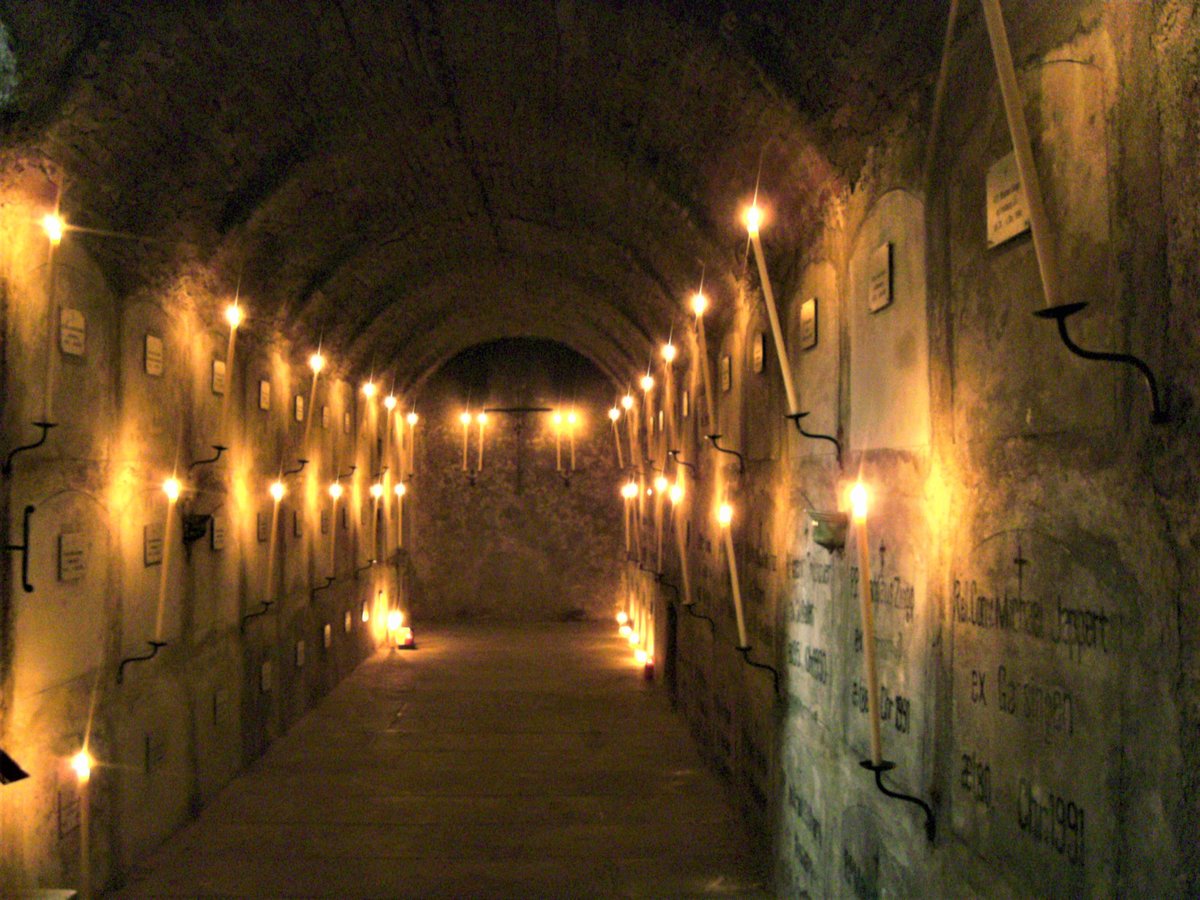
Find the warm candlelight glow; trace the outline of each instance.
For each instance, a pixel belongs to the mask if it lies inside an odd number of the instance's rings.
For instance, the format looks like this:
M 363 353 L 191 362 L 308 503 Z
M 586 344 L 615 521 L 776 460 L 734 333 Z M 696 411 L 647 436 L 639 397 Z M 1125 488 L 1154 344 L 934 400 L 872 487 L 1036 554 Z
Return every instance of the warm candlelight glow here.
M 561 428 L 563 421 L 563 417 L 562 413 L 557 411 L 553 414 L 552 421 L 556 428 Z
M 377 500 L 383 496 L 384 490 L 382 483 L 376 482 L 370 486 L 370 493 L 373 498 Z
M 732 521 L 733 515 L 733 510 L 731 505 L 727 503 L 721 503 L 718 508 L 717 514 L 718 522 L 721 527 L 729 527 Z
M 684 488 L 680 483 L 676 483 L 670 487 L 669 497 L 672 503 L 676 505 L 682 501 L 684 494 Z
M 181 492 L 182 486 L 179 480 L 174 477 L 169 477 L 163 482 L 162 489 L 169 501 L 173 503 L 177 501 Z
M 276 480 L 270 485 L 269 490 L 270 495 L 277 503 L 281 501 L 286 492 L 285 486 L 281 480 Z
M 335 481 L 329 487 L 328 492 L 332 499 L 336 501 L 341 498 L 344 492 L 344 488 L 340 483 Z
M 624 499 L 629 500 L 636 498 L 638 494 L 638 487 L 635 482 L 629 481 L 621 489 L 621 495 Z
M 759 232 L 762 221 L 762 210 L 756 205 L 752 205 L 746 209 L 743 217 L 748 232 L 753 235 Z
M 326 361 L 325 357 L 319 352 L 314 352 L 309 358 L 309 365 L 315 375 L 320 373 L 323 369 L 325 367 Z
M 619 408 L 614 406 L 608 412 L 608 416 L 614 424 L 619 420 L 621 414 Z
M 65 222 L 62 217 L 55 213 L 49 213 L 44 215 L 41 221 L 42 226 L 50 243 L 56 246 L 61 242 L 66 226 Z
M 698 292 L 692 296 L 691 307 L 694 313 L 698 317 L 702 317 L 708 306 L 708 300 L 702 292 Z
M 631 646 L 636 646 L 640 643 L 640 639 L 639 635 L 635 632 L 631 631 L 628 637 L 628 641 Z
M 568 425 L 572 427 L 572 428 L 576 425 L 578 420 L 576 412 L 573 410 L 568 413 L 566 420 Z
M 365 397 L 372 400 L 376 395 L 378 390 L 377 386 L 373 381 L 369 380 L 362 385 L 362 392 Z
M 395 396 L 390 394 L 385 397 L 383 402 L 385 407 L 389 412 L 395 409 L 397 404 L 397 400 Z
M 387 627 L 389 631 L 394 632 L 398 631 L 403 625 L 404 620 L 403 613 L 399 610 L 392 610 L 388 613 L 387 620 Z
M 476 415 L 476 422 L 481 426 L 485 425 L 488 420 L 487 414 L 485 412 L 481 412 Z
M 397 483 L 394 487 L 394 492 L 396 496 L 400 498 L 404 497 L 407 491 L 406 484 L 402 483 Z
M 655 383 L 654 378 L 648 374 L 641 378 L 640 385 L 644 392 L 648 392 L 653 389 Z
M 80 783 L 83 784 L 89 782 L 94 763 L 93 759 L 86 749 L 82 749 L 70 759 L 70 765 Z
M 472 418 L 470 412 L 464 411 L 460 414 L 459 419 L 460 423 L 465 427 L 470 425 Z
M 661 493 L 667 490 L 669 483 L 667 479 L 662 475 L 657 475 L 654 481 L 654 488 Z
M 628 614 L 623 610 L 619 610 L 616 615 L 616 620 L 619 625 L 626 625 L 628 621 Z
M 634 399 L 632 395 L 626 394 L 621 401 L 621 405 L 626 411 L 631 410 L 634 404 Z
M 619 635 L 624 638 L 628 640 L 632 633 L 632 629 L 630 625 L 626 623 L 621 625 L 619 629 Z
M 365 623 L 369 622 L 370 616 L 368 605 L 364 602 L 362 606 L 361 617 L 361 621 Z
M 668 343 L 663 346 L 661 351 L 663 359 L 669 364 L 673 362 L 677 355 L 677 348 L 672 343 Z
M 419 416 L 414 412 L 409 413 L 406 417 L 406 421 L 410 426 L 415 427 L 419 420 Z
M 244 319 L 243 311 L 237 303 L 231 303 L 226 308 L 224 314 L 227 322 L 232 329 L 238 328 Z
M 643 648 L 638 648 L 635 652 L 635 659 L 639 665 L 646 665 L 649 658 L 648 654 Z
M 855 522 L 862 522 L 866 520 L 868 507 L 868 492 L 866 487 L 861 481 L 855 483 L 850 492 L 850 499 L 852 510 L 852 517 Z

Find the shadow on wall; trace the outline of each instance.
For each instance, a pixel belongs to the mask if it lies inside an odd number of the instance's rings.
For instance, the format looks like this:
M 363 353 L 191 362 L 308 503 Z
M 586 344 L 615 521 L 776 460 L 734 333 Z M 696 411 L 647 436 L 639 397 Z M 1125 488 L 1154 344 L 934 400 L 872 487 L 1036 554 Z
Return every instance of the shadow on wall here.
M 473 347 L 449 361 L 428 383 L 417 400 L 426 428 L 414 484 L 415 531 L 411 549 L 415 574 L 413 614 L 421 619 L 544 621 L 608 617 L 616 599 L 622 546 L 618 472 L 607 411 L 616 396 L 615 389 L 589 361 L 560 344 L 532 339 L 510 339 Z M 486 410 L 481 464 L 478 414 Z M 464 411 L 471 414 L 470 424 L 463 425 Z

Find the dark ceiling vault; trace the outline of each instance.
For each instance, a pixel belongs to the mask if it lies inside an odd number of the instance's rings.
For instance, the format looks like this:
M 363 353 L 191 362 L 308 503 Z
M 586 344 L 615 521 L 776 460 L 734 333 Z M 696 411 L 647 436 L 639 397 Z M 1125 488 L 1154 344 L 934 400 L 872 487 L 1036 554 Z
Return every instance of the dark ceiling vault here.
M 63 211 L 75 223 L 156 238 L 153 243 L 93 239 L 90 245 L 119 294 L 153 291 L 187 273 L 224 292 L 236 284 L 260 314 L 274 315 L 294 337 L 311 340 L 318 333 L 360 367 L 396 363 L 405 381 L 480 341 L 519 335 L 559 340 L 586 354 L 610 374 L 627 371 L 681 312 L 702 271 L 717 299 L 732 297 L 744 265 L 744 237 L 736 211 L 752 193 L 759 166 L 776 215 L 767 241 L 794 252 L 814 227 L 821 204 L 855 178 L 878 131 L 927 104 L 946 13 L 937 2 L 573 2 L 249 2 L 148 4 L 138 1 L 21 2 L 0 4 L 16 65 L 16 87 L 3 110 L 4 150 L 13 158 L 44 160 L 64 182 Z

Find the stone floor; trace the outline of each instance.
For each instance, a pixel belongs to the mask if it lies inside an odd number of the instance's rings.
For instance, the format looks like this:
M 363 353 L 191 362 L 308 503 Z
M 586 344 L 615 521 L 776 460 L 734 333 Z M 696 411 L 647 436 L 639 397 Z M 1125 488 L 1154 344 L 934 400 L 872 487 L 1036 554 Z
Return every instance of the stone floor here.
M 133 873 L 118 896 L 283 896 L 467 898 L 765 896 L 763 870 L 721 783 L 702 765 L 681 720 L 671 711 L 662 691 L 641 681 L 628 649 L 611 625 L 578 624 L 452 627 L 422 632 L 417 652 L 382 652 L 364 664 L 186 827 Z

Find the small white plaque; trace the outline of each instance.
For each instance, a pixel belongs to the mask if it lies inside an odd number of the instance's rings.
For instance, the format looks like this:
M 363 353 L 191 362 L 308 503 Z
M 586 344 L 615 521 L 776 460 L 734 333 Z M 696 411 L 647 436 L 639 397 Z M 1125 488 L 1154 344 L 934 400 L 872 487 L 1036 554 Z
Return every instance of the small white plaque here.
M 868 284 L 868 308 L 870 312 L 875 313 L 889 306 L 893 302 L 892 289 L 892 259 L 891 246 L 890 242 L 881 245 L 871 253 Z
M 259 388 L 258 403 L 259 409 L 265 411 L 270 409 L 271 397 L 271 384 L 269 380 L 265 379 L 259 379 Z
M 144 525 L 144 563 L 145 567 L 161 564 L 163 559 L 164 522 Z
M 78 532 L 66 532 L 59 535 L 58 574 L 59 581 L 68 582 L 81 580 L 86 572 L 86 546 L 83 534 Z
M 761 331 L 757 331 L 752 338 L 751 356 L 752 370 L 755 373 L 761 373 L 764 367 L 765 347 L 765 334 Z
M 719 368 L 720 388 L 722 392 L 727 392 L 731 390 L 732 384 L 732 380 L 731 357 L 727 354 L 721 356 L 719 363 Z
M 86 347 L 86 320 L 83 312 L 77 309 L 63 307 L 60 311 L 60 349 L 65 355 L 80 356 L 84 355 Z
M 294 415 L 295 421 L 300 422 L 304 421 L 305 413 L 305 399 L 303 395 L 299 394 L 294 396 Z
M 214 515 L 211 521 L 211 549 L 215 551 L 223 550 L 225 546 L 226 534 L 226 522 L 224 516 Z
M 329 649 L 332 645 L 332 626 L 328 623 L 324 625 L 323 632 L 323 645 L 325 649 Z
M 321 534 L 328 534 L 330 529 L 331 518 L 329 509 L 322 509 L 320 515 L 320 528 Z
M 304 640 L 298 640 L 295 646 L 295 664 L 297 668 L 303 668 L 306 661 L 306 648 Z
M 348 609 L 344 614 L 343 625 L 344 631 L 347 635 L 352 631 L 353 625 L 353 615 Z
M 1016 165 L 1015 154 L 1011 152 L 989 167 L 986 178 L 988 247 L 993 248 L 1028 230 L 1030 226 L 1024 195 Z
M 321 425 L 322 429 L 328 430 L 330 423 L 330 410 L 328 404 L 321 406 Z
M 343 412 L 343 431 L 346 435 L 351 433 L 351 415 L 349 411 Z
M 213 360 L 212 365 L 212 374 L 211 385 L 212 393 L 216 395 L 224 395 L 226 388 L 226 364 L 224 360 Z
M 144 349 L 144 368 L 146 374 L 155 377 L 163 376 L 164 366 L 164 344 L 162 338 L 147 332 L 145 336 Z
M 266 543 L 269 535 L 269 522 L 268 515 L 263 512 L 258 512 L 256 523 L 256 535 L 259 543 Z
M 683 390 L 681 398 L 681 413 L 683 418 L 687 418 L 690 417 L 690 392 L 687 390 Z
M 817 311 L 818 304 L 817 298 L 813 297 L 803 302 L 800 309 L 800 349 L 805 350 L 814 348 L 817 343 L 818 328 Z

